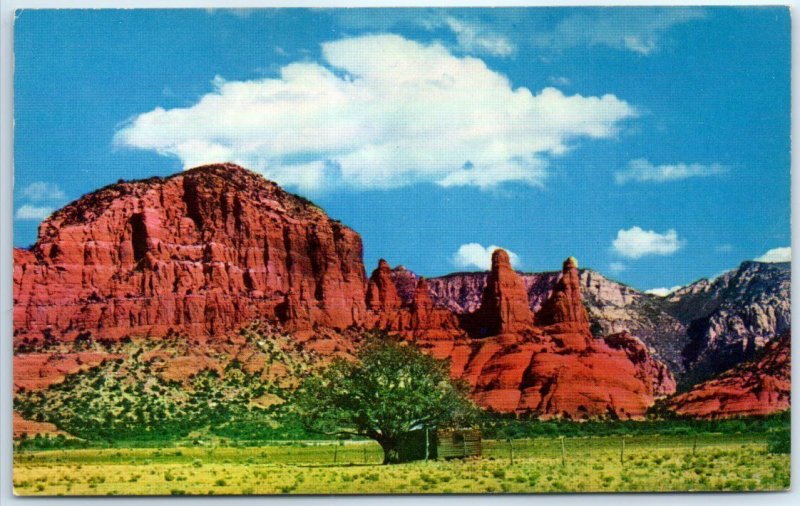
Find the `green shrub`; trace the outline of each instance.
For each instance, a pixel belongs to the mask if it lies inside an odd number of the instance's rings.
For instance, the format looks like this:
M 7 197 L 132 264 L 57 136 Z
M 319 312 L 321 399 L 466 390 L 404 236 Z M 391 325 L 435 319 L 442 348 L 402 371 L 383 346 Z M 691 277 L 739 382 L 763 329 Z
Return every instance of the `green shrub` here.
M 666 413 L 643 420 L 618 420 L 606 419 L 582 421 L 558 420 L 541 421 L 529 416 L 487 412 L 482 415 L 481 424 L 484 439 L 517 439 L 541 437 L 556 435 L 568 437 L 622 435 L 650 435 L 654 434 L 673 435 L 731 434 L 742 434 L 765 433 L 769 431 L 788 429 L 791 417 L 789 410 L 771 416 L 747 417 L 736 419 L 708 420 L 698 420 L 686 418 L 676 418 Z
M 789 430 L 778 430 L 769 433 L 767 447 L 768 452 L 772 454 L 791 454 L 791 435 Z

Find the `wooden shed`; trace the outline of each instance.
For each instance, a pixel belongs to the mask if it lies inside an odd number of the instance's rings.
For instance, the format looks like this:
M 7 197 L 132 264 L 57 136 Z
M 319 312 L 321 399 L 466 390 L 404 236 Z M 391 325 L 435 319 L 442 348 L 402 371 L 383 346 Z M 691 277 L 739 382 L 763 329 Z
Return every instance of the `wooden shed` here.
M 480 429 L 448 429 L 446 430 L 437 430 L 437 457 L 446 459 L 453 458 L 463 458 L 475 456 L 480 456 L 482 453 L 482 441 Z
M 418 429 L 406 433 L 401 439 L 399 446 L 399 460 L 405 462 L 416 460 L 428 460 L 440 458 L 448 459 L 455 458 L 462 458 L 482 455 L 481 431 L 477 429 Z

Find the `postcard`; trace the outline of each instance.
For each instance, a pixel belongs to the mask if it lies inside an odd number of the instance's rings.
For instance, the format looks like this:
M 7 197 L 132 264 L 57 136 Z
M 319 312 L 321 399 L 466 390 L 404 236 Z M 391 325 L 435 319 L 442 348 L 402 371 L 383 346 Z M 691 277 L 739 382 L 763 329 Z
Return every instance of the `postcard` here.
M 214 9 L 22 9 L 15 18 L 13 347 L 14 493 L 23 496 L 355 494 L 445 494 L 736 491 L 781 491 L 790 487 L 790 47 L 790 14 L 787 7 Z

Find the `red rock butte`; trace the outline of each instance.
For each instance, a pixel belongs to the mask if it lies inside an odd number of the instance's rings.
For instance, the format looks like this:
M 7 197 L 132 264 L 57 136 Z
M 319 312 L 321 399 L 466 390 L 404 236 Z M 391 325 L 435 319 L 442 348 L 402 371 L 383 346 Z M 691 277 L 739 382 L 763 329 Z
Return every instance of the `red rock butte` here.
M 398 334 L 436 357 L 450 359 L 453 376 L 467 380 L 479 405 L 499 411 L 526 412 L 545 417 L 591 418 L 600 416 L 641 418 L 655 400 L 675 391 L 675 383 L 666 366 L 652 358 L 642 342 L 625 332 L 600 339 L 592 336 L 582 299 L 576 259 L 568 257 L 552 294 L 536 315 L 532 313 L 523 279 L 513 270 L 507 252 L 496 249 L 478 310 L 462 316 L 434 305 L 427 282 L 402 269 L 393 270 L 384 259 L 366 279 L 359 234 L 327 216 L 321 209 L 258 175 L 231 164 L 203 166 L 168 177 L 113 184 L 85 196 L 58 211 L 41 224 L 37 242 L 30 250 L 14 249 L 14 344 L 28 344 L 50 339 L 70 341 L 82 335 L 113 340 L 128 337 L 158 338 L 176 331 L 200 342 L 217 339 L 256 319 L 277 322 L 303 340 L 316 333 L 328 335 L 350 328 L 377 328 Z M 65 363 L 65 373 L 76 368 Z
M 387 261 L 381 258 L 377 269 L 372 274 L 370 278 L 367 290 L 366 303 L 369 309 L 375 311 L 391 311 L 399 309 L 402 304 L 402 301 L 398 294 L 398 290 L 392 277 L 392 270 Z
M 539 325 L 553 326 L 553 330 L 582 333 L 588 329 L 589 322 L 588 315 L 582 301 L 580 286 L 580 280 L 577 261 L 574 257 L 569 257 L 563 264 L 562 275 L 558 282 L 550 299 L 548 299 L 536 315 Z
M 561 278 L 540 312 L 536 326 L 529 325 L 534 320 L 526 314 L 505 320 L 517 322 L 516 333 L 501 325 L 496 336 L 472 340 L 470 355 L 462 370 L 455 371 L 472 385 L 474 398 L 482 406 L 500 411 L 536 414 L 543 418 L 562 417 L 577 419 L 607 416 L 613 418 L 641 418 L 657 398 L 672 394 L 675 390 L 675 381 L 666 366 L 653 358 L 640 340 L 627 334 L 617 334 L 600 340 L 592 336 L 580 292 L 576 261 L 570 257 L 564 264 Z M 495 303 L 498 299 L 518 299 L 522 278 L 507 265 L 507 254 L 494 252 L 492 270 L 503 272 L 502 282 L 487 283 L 482 300 L 488 302 L 488 310 L 500 312 L 491 321 L 502 320 L 504 305 Z M 483 303 L 476 315 L 486 314 L 487 308 Z M 517 304 L 508 303 L 505 307 L 518 308 Z M 463 361 L 453 360 L 454 365 Z
M 14 307 L 15 341 L 38 340 L 49 334 L 68 341 L 85 332 L 113 340 L 125 336 L 164 336 L 173 328 L 197 337 L 223 334 L 259 316 L 287 320 L 292 328 L 307 328 L 314 324 L 341 329 L 363 321 L 365 313 L 365 281 L 361 239 L 354 231 L 327 217 L 324 212 L 306 200 L 283 191 L 278 185 L 238 166 L 225 164 L 199 167 L 169 177 L 114 184 L 87 195 L 56 212 L 40 225 L 38 239 L 30 250 L 14 249 Z
M 482 296 L 480 309 L 472 317 L 473 324 L 479 335 L 487 335 L 512 334 L 532 329 L 534 324 L 534 317 L 530 308 L 526 288 L 523 280 L 511 267 L 510 258 L 507 252 L 501 249 L 496 249 L 492 254 L 491 269 Z

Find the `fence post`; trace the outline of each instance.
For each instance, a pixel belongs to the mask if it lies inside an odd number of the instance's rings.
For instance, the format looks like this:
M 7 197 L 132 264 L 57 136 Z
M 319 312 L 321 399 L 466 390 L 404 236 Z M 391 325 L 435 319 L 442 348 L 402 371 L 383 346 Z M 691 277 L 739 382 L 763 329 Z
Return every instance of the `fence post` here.
M 334 445 L 334 450 L 333 463 L 335 464 L 337 463 L 338 449 L 338 439 Z
M 561 456 L 562 466 L 565 465 L 565 458 L 566 454 L 565 449 L 565 437 L 561 435 Z
M 427 463 L 429 456 L 429 430 L 427 427 L 425 430 L 425 460 Z
M 510 437 L 508 440 L 509 445 L 510 457 L 510 464 L 514 466 L 514 452 L 513 441 Z
M 697 443 L 697 437 L 696 433 L 693 441 L 692 452 L 693 457 L 696 453 Z
M 624 465 L 624 461 L 625 441 L 625 436 L 623 435 L 622 437 L 620 455 L 620 461 L 621 465 Z
M 367 462 L 367 444 L 364 444 L 363 447 L 363 463 L 366 464 Z

